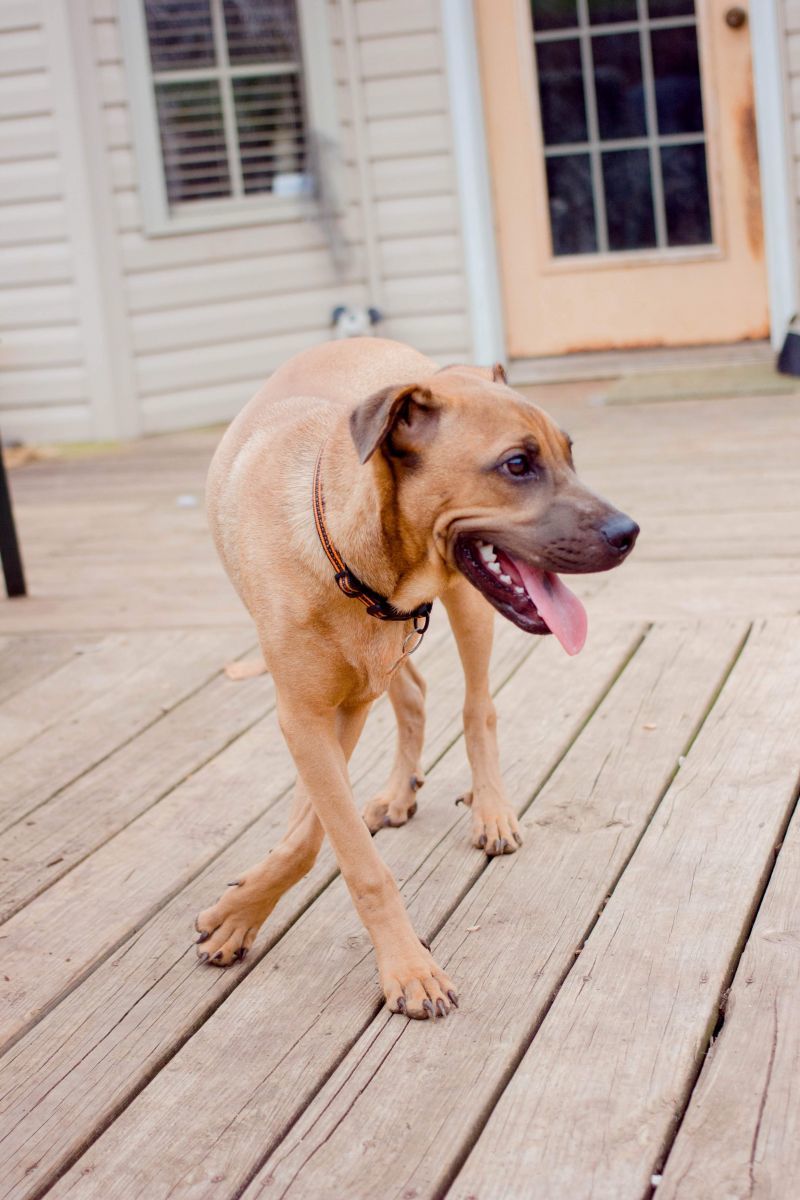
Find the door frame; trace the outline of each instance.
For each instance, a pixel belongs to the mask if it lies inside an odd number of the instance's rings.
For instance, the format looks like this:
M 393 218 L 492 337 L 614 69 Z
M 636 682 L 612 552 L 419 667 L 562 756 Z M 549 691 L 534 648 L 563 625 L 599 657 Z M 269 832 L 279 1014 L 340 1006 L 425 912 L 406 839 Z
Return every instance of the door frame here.
M 779 0 L 758 1 L 750 5 L 749 20 L 753 68 L 760 176 L 771 184 L 761 188 L 771 341 L 776 348 L 782 343 L 789 321 L 798 308 L 797 268 L 798 258 L 787 89 L 786 36 Z M 442 0 L 443 33 L 448 46 L 470 47 L 469 53 L 447 53 L 447 63 L 466 273 L 470 300 L 473 352 L 480 361 L 506 358 L 501 319 L 486 321 L 486 298 L 501 295 L 499 259 L 495 247 L 495 226 L 490 189 L 475 186 L 474 164 L 483 164 L 488 177 L 488 150 L 483 120 L 464 120 L 465 111 L 483 113 L 474 0 L 457 3 Z

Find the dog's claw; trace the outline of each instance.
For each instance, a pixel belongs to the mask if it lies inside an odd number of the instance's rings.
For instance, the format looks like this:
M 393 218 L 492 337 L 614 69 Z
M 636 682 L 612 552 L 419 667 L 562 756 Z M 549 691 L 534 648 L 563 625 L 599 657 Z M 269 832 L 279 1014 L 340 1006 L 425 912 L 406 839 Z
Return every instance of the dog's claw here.
M 486 847 L 487 841 L 487 835 L 484 833 L 479 836 L 478 842 L 478 846 L 482 849 Z
M 430 943 L 425 939 L 419 936 L 419 940 L 423 947 L 430 952 L 431 948 Z
M 202 964 L 209 960 L 209 953 L 205 952 L 198 955 L 198 962 Z
M 415 775 L 410 776 L 410 786 L 412 791 L 415 792 L 421 788 L 424 784 L 424 780 Z
M 397 1012 L 405 1016 L 407 1011 L 405 999 L 402 995 L 398 1000 L 397 1005 Z
M 522 846 L 522 837 L 518 832 L 514 832 L 513 836 L 518 846 Z
M 211 936 L 210 932 L 201 931 L 195 941 L 195 944 L 199 944 L 205 942 Z
M 466 806 L 466 801 L 463 795 L 456 798 L 455 803 L 454 801 L 456 807 L 460 804 L 465 804 Z
M 247 947 L 242 946 L 236 951 L 234 956 L 237 960 L 241 962 L 247 957 L 248 951 Z
M 457 995 L 453 990 L 449 990 L 447 994 L 450 1001 L 454 1008 L 458 1008 L 459 1007 Z
M 227 884 L 228 887 L 238 887 L 242 886 L 242 881 L 240 880 L 236 880 L 238 881 L 234 881 Z
M 447 1017 L 447 1009 L 443 1000 L 439 998 L 436 1003 L 436 1011 L 438 1016 L 443 1017 Z
M 423 1001 L 422 1007 L 429 1019 L 435 1020 L 435 1013 L 433 1004 L 430 999 L 425 999 L 427 1000 Z

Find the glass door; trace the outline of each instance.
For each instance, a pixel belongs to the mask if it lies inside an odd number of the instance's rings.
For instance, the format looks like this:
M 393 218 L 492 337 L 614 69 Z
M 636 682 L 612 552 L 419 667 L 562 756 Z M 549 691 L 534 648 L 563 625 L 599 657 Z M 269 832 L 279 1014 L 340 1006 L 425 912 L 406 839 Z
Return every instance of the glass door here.
M 652 344 L 684 344 L 766 336 L 767 316 L 747 11 L 709 0 L 531 0 L 478 0 L 479 38 L 511 354 L 526 355 Z M 733 305 L 730 287 L 746 290 Z

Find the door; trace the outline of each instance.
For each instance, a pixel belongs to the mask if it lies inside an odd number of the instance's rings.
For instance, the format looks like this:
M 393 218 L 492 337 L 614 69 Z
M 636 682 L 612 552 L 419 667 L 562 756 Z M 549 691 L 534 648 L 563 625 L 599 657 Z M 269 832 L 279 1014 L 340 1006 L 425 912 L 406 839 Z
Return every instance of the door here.
M 476 0 L 478 33 L 509 355 L 520 357 L 619 348 L 729 342 L 768 336 L 769 324 L 747 9 L 716 0 Z

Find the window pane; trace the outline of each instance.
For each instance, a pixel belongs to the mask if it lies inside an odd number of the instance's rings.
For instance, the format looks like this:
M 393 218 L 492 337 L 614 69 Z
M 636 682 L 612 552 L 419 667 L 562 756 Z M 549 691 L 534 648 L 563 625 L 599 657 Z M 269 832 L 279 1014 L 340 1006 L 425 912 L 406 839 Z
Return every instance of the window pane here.
M 624 150 L 602 153 L 602 170 L 606 205 L 609 249 L 613 251 L 632 250 L 656 246 L 656 237 L 648 150 Z
M 269 62 L 298 62 L 300 57 L 299 38 L 295 0 L 223 0 L 223 4 L 230 62 L 235 65 Z
M 693 25 L 651 32 L 652 51 L 659 133 L 665 134 L 703 131 L 703 114 L 696 30 Z
M 215 60 L 212 25 L 209 0 L 145 0 L 145 10 L 152 68 L 156 71 L 213 66 Z
M 233 84 L 244 189 L 246 193 L 272 191 L 276 177 L 297 176 L 305 171 L 305 147 L 303 109 L 300 82 L 296 73 L 235 80 Z
M 546 160 L 551 230 L 554 255 L 593 253 L 597 250 L 597 244 L 591 178 L 590 161 L 587 153 L 552 157 Z
M 686 15 L 693 16 L 695 12 L 694 0 L 649 0 L 648 6 L 650 18 L 654 19 Z
M 201 199 L 211 199 L 230 195 L 230 184 L 219 89 L 217 82 L 196 81 L 190 83 L 156 84 L 156 96 L 168 199 L 170 204 Z
M 636 20 L 638 16 L 637 7 L 637 0 L 588 0 L 589 15 L 590 23 L 594 25 L 624 21 Z
M 578 23 L 576 0 L 531 0 L 532 18 L 535 32 L 540 32 L 552 29 L 577 27 Z
M 600 139 L 615 139 L 646 134 L 645 106 L 642 79 L 639 35 L 635 33 L 599 35 L 592 39 L 592 46 Z
M 553 145 L 585 141 L 587 133 L 580 48 L 577 38 L 539 43 L 536 50 L 543 133 L 545 145 Z
M 662 169 L 668 239 L 669 246 L 703 245 L 712 242 L 705 145 L 664 146 L 661 151 Z

